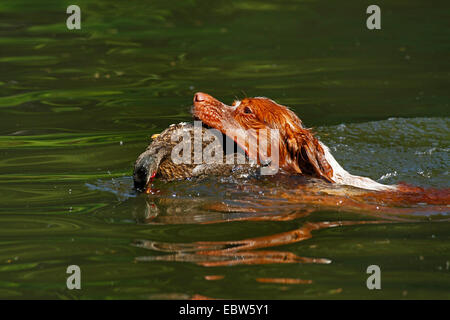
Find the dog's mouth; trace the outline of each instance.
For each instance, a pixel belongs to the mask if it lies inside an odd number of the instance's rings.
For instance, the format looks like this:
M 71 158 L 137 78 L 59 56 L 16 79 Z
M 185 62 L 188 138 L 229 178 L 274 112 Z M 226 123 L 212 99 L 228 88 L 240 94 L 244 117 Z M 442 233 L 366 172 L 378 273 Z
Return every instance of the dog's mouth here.
M 196 101 L 194 97 L 194 105 L 192 109 L 193 118 L 196 120 L 201 121 L 203 127 L 210 129 L 215 129 L 219 131 L 225 136 L 224 141 L 233 140 L 234 149 L 243 152 L 248 160 L 254 163 L 265 165 L 271 162 L 270 157 L 262 153 L 259 143 L 259 139 L 261 138 L 256 130 L 245 130 L 242 127 L 233 116 L 233 112 L 234 108 L 223 103 L 211 97 L 206 95 L 209 100 Z M 232 152 L 231 148 L 228 149 L 227 152 Z
M 210 122 L 205 122 L 204 118 L 200 117 L 193 112 L 193 117 L 195 121 L 200 121 L 203 128 L 208 130 L 212 130 L 212 133 L 217 136 L 217 137 L 222 144 L 222 149 L 225 155 L 236 154 L 240 154 L 244 155 L 247 161 L 250 159 L 249 154 L 249 150 L 248 146 L 245 142 L 247 138 L 245 135 L 241 134 L 239 137 L 233 134 L 234 130 L 226 130 L 225 126 L 213 124 Z M 242 141 L 245 143 L 240 143 L 237 141 Z M 218 132 L 216 131 L 220 131 L 220 137 Z
M 208 130 L 212 130 L 212 134 L 213 134 L 218 138 L 221 143 L 224 155 L 236 154 L 240 154 L 244 155 L 247 162 L 249 159 L 247 149 L 243 148 L 236 142 L 235 138 L 228 136 L 226 133 L 219 129 L 202 121 L 199 117 L 193 116 L 194 120 L 201 122 L 202 127 Z
M 222 147 L 225 154 L 240 153 L 245 155 L 248 161 L 249 155 L 249 149 L 245 142 L 247 138 L 243 130 L 237 130 L 239 127 L 232 115 L 232 108 L 209 95 L 202 93 L 198 93 L 194 95 L 194 103 L 191 110 L 194 120 L 201 122 L 203 128 L 208 129 L 214 129 L 220 131 L 223 137 L 218 137 L 222 143 Z M 217 136 L 217 131 L 215 134 Z
M 222 132 L 223 150 L 226 154 L 235 153 L 241 153 L 245 155 L 246 159 L 256 159 L 249 150 L 248 137 L 245 131 L 241 129 L 241 128 L 233 116 L 233 108 L 223 103 L 207 94 L 201 93 L 196 93 L 194 96 L 194 103 L 191 110 L 194 120 L 201 121 L 203 127 L 207 129 L 214 129 Z

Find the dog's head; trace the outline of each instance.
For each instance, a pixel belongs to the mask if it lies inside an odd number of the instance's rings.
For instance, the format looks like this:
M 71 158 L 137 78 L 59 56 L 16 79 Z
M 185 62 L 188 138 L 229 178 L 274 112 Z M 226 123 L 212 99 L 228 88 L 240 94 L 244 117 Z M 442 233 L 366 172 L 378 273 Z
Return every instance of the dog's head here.
M 219 130 L 224 134 L 229 136 L 236 141 L 236 137 L 247 143 L 240 145 L 250 157 L 258 157 L 250 152 L 250 144 L 259 142 L 258 132 L 262 129 L 276 129 L 279 134 L 279 164 L 284 170 L 314 176 L 332 182 L 333 170 L 325 158 L 325 153 L 319 142 L 313 135 L 310 130 L 304 127 L 297 115 L 286 107 L 264 97 L 246 98 L 239 101 L 234 101 L 230 107 L 207 94 L 199 92 L 195 94 L 193 111 L 194 117 L 200 120 L 208 126 Z

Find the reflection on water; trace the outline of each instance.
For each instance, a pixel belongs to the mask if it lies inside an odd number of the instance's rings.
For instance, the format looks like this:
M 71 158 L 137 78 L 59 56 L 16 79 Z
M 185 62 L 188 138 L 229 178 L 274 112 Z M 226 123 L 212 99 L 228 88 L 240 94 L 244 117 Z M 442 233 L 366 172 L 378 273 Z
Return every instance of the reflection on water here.
M 160 184 L 159 192 L 154 195 L 141 194 L 137 196 L 145 201 L 145 209 L 134 209 L 134 217 L 139 223 L 156 225 L 163 224 L 196 224 L 229 223 L 235 221 L 280 221 L 298 220 L 300 226 L 292 230 L 236 240 L 181 242 L 164 242 L 145 239 L 135 240 L 131 245 L 152 251 L 153 255 L 136 257 L 137 262 L 164 261 L 191 262 L 203 266 L 224 266 L 299 263 L 326 264 L 333 263 L 330 259 L 322 257 L 309 257 L 301 256 L 277 247 L 297 243 L 312 238 L 313 232 L 329 228 L 373 224 L 401 223 L 425 221 L 432 217 L 437 221 L 447 221 L 449 194 L 448 190 L 427 190 L 404 186 L 412 190 L 397 192 L 372 192 L 344 186 L 334 186 L 319 180 L 312 180 L 297 176 L 278 175 L 270 177 L 266 176 L 252 179 L 212 177 L 208 179 L 194 179 L 188 182 L 168 183 Z M 334 210 L 357 213 L 359 220 L 323 221 L 309 221 L 319 219 L 319 211 Z M 115 180 L 111 181 L 112 187 L 102 186 L 105 191 L 115 190 L 115 193 L 131 188 L 131 178 L 124 178 L 120 184 Z M 430 203 L 424 203 L 424 196 L 429 194 Z
M 209 267 L 216 266 L 230 266 L 244 264 L 263 264 L 286 263 L 304 263 L 327 264 L 331 263 L 331 260 L 324 258 L 301 257 L 288 251 L 283 251 L 272 248 L 278 246 L 291 244 L 306 240 L 312 237 L 311 231 L 341 226 L 374 223 L 384 223 L 381 221 L 340 221 L 338 222 L 312 222 L 304 224 L 301 228 L 286 232 L 262 237 L 245 239 L 237 241 L 221 241 L 199 242 L 189 244 L 181 243 L 161 243 L 145 240 L 139 240 L 134 243 L 135 246 L 155 251 L 168 252 L 173 254 L 156 256 L 142 257 L 137 257 L 136 261 L 171 261 L 192 262 L 200 265 Z
M 161 242 L 148 240 L 138 240 L 132 245 L 154 251 L 172 254 L 143 257 L 136 257 L 137 261 L 170 261 L 191 262 L 204 266 L 227 266 L 243 264 L 294 263 L 315 263 L 324 264 L 331 263 L 330 259 L 311 257 L 301 257 L 288 251 L 279 250 L 275 247 L 303 241 L 312 238 L 312 232 L 328 228 L 357 225 L 402 222 L 418 222 L 417 214 L 422 213 L 428 217 L 431 211 L 435 214 L 448 213 L 448 209 L 445 205 L 419 208 L 404 208 L 382 207 L 378 205 L 348 202 L 348 197 L 352 197 L 352 193 L 347 193 L 343 198 L 340 193 L 346 190 L 333 190 L 334 194 L 326 195 L 326 189 L 314 190 L 314 185 L 304 185 L 303 188 L 317 192 L 316 197 L 310 194 L 306 197 L 302 197 L 302 192 L 298 192 L 300 188 L 293 191 L 287 199 L 285 191 L 279 194 L 286 199 L 275 199 L 273 194 L 270 199 L 264 199 L 263 192 L 256 192 L 258 199 L 253 200 L 249 199 L 232 202 L 246 202 L 242 207 L 223 202 L 215 203 L 199 199 L 192 201 L 188 199 L 158 199 L 159 207 L 150 198 L 146 199 L 146 208 L 144 212 L 144 217 L 138 217 L 139 221 L 146 223 L 182 224 L 191 223 L 223 223 L 235 221 L 283 221 L 306 218 L 315 211 L 330 209 L 359 212 L 363 220 L 357 221 L 332 221 L 310 222 L 306 219 L 299 228 L 286 232 L 270 234 L 265 236 L 239 240 L 221 241 L 199 241 L 192 243 Z M 364 220 L 369 217 L 377 220 Z M 334 203 L 334 208 L 329 204 Z

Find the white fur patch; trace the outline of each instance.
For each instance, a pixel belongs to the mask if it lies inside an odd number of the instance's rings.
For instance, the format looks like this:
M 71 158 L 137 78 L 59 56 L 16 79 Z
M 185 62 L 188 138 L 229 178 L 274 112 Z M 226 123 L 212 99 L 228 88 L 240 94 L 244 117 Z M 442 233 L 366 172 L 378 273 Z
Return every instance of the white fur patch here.
M 365 177 L 356 176 L 349 173 L 345 170 L 342 167 L 331 154 L 327 146 L 320 142 L 325 154 L 325 158 L 332 168 L 333 172 L 332 180 L 338 184 L 348 185 L 369 190 L 381 191 L 384 190 L 395 190 L 397 187 L 394 185 L 387 185 L 381 184 L 369 178 Z

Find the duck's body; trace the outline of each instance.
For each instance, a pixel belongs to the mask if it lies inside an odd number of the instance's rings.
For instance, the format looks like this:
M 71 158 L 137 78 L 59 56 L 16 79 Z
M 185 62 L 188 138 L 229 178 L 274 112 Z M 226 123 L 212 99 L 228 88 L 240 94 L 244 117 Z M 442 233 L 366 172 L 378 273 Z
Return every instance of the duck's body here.
M 201 152 L 216 139 L 221 138 L 216 136 L 210 131 L 204 127 L 196 127 L 191 123 L 180 123 L 171 126 L 155 137 L 151 143 L 147 148 L 137 159 L 135 163 L 133 176 L 135 189 L 144 190 L 148 185 L 152 178 L 157 178 L 162 180 L 169 181 L 210 175 L 225 176 L 229 176 L 234 172 L 248 172 L 255 167 L 248 163 L 236 165 L 238 154 L 234 153 L 227 154 L 223 151 L 223 161 L 208 163 L 204 159 L 196 157 L 194 153 L 194 130 L 201 130 Z M 178 162 L 173 158 L 180 156 L 181 144 L 184 138 L 191 138 L 188 142 L 188 147 L 191 151 L 190 158 L 186 161 Z

